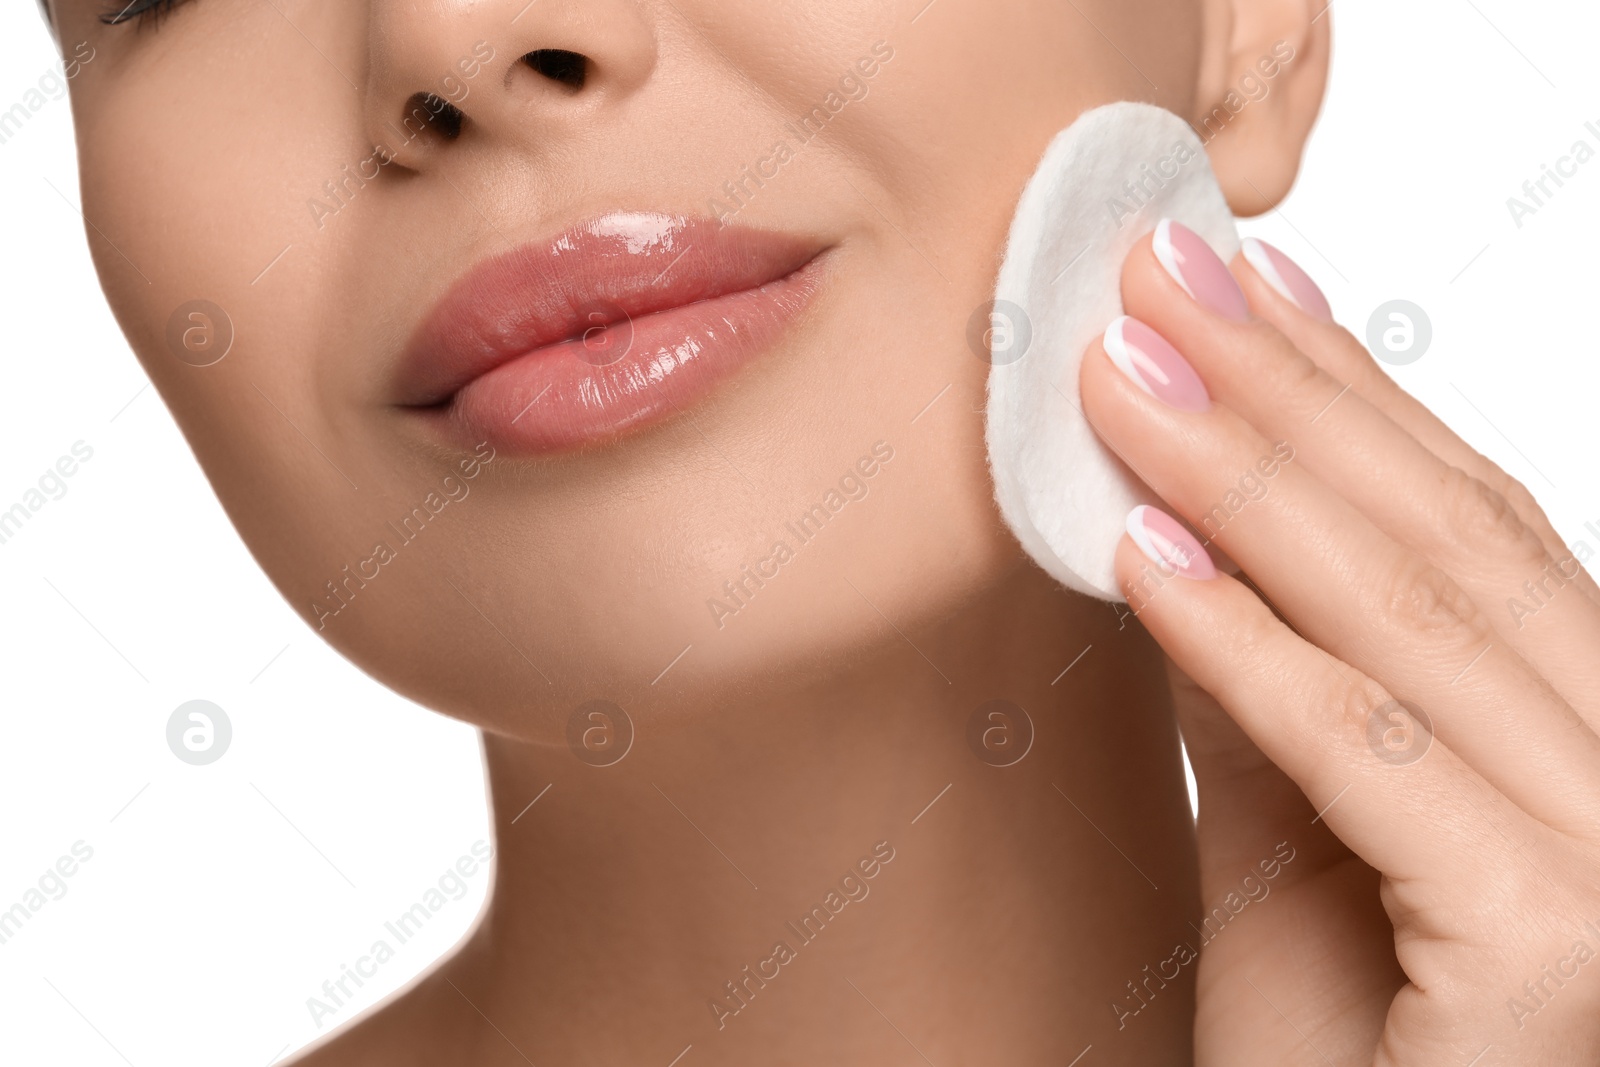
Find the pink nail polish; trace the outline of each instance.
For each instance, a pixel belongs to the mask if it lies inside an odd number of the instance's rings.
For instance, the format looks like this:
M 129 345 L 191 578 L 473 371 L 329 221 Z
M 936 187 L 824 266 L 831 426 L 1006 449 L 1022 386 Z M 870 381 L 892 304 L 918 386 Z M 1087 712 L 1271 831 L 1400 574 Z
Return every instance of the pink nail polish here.
M 1177 409 L 1192 412 L 1207 411 L 1211 406 L 1210 397 L 1201 379 L 1188 361 L 1164 338 L 1151 327 L 1129 316 L 1122 316 L 1112 322 L 1103 335 L 1103 345 L 1112 362 L 1143 391 Z
M 1217 577 L 1217 571 L 1208 553 L 1190 533 L 1173 517 L 1156 508 L 1140 505 L 1128 513 L 1126 524 L 1129 534 L 1147 558 L 1158 565 L 1189 578 L 1203 580 Z
M 1240 243 L 1246 259 L 1261 277 L 1275 290 L 1303 311 L 1323 321 L 1333 322 L 1331 308 L 1324 294 L 1309 276 L 1291 259 L 1275 247 L 1255 238 L 1246 238 Z
M 1153 238 L 1153 249 L 1158 260 L 1169 275 L 1196 301 L 1213 312 L 1231 320 L 1243 322 L 1249 318 L 1248 306 L 1242 291 L 1224 263 L 1204 240 L 1187 227 L 1170 219 L 1162 219 L 1158 225 Z

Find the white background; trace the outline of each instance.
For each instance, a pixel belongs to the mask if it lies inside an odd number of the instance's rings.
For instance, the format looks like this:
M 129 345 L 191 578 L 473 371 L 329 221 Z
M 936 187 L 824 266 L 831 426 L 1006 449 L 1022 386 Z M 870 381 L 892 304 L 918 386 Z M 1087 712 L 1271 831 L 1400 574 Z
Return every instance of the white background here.
M 0 295 L 6 391 L 0 419 L 0 511 L 11 506 L 79 439 L 95 453 L 0 553 L 0 911 L 12 905 L 79 839 L 94 855 L 0 952 L 0 1061 L 19 1064 L 264 1066 L 318 1036 L 304 1001 L 360 954 L 475 841 L 489 837 L 475 733 L 390 694 L 321 645 L 256 570 L 102 303 L 81 232 L 68 103 L 53 101 L 0 150 L 0 203 L 6 205 Z M 1594 4 L 1536 5 L 1506 0 L 1336 1 L 1333 82 L 1301 183 L 1280 211 L 1243 227 L 1283 247 L 1319 279 L 1341 319 L 1360 330 L 1378 304 L 1404 297 L 1431 316 L 1434 344 L 1422 360 L 1391 372 L 1476 446 L 1495 458 L 1539 495 L 1565 538 L 1600 551 L 1600 499 L 1596 479 L 1595 234 L 1600 233 L 1600 159 L 1589 164 L 1518 230 L 1505 201 L 1581 137 L 1600 149 L 1600 96 L 1592 50 L 1600 19 Z M 0 11 L 0 111 L 19 100 L 56 59 L 32 0 L 8 0 Z M 335 1023 L 416 975 L 468 929 L 483 901 L 487 871 L 416 940 L 406 944 Z M 214 700 L 233 720 L 233 745 L 216 765 L 192 768 L 168 752 L 164 724 L 182 701 Z

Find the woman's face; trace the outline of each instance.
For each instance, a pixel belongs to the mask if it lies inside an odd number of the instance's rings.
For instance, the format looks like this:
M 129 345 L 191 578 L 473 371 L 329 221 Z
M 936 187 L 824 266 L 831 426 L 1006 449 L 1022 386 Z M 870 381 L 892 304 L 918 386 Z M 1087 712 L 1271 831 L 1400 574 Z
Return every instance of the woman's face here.
M 986 366 L 969 345 L 969 322 L 990 294 L 1012 208 L 1046 141 L 1085 108 L 1122 98 L 1193 112 L 1203 14 L 1195 0 L 767 0 L 341 0 L 187 0 L 158 21 L 101 26 L 101 0 L 56 0 L 53 14 L 66 55 L 84 57 L 73 81 L 89 239 L 115 313 L 255 557 L 314 630 L 378 678 L 418 701 L 509 734 L 554 739 L 578 704 L 598 697 L 671 715 L 697 699 L 847 653 L 954 610 L 1019 558 L 993 507 L 981 428 Z

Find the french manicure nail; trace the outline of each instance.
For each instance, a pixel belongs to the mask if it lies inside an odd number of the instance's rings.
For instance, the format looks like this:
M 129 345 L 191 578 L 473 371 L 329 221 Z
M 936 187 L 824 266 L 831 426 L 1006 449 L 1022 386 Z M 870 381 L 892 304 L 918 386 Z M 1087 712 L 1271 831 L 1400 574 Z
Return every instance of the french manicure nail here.
M 1240 243 L 1246 259 L 1261 277 L 1277 292 L 1303 311 L 1323 321 L 1332 322 L 1333 318 L 1330 305 L 1322 291 L 1303 269 L 1280 250 L 1256 238 L 1246 238 Z
M 1194 537 L 1174 518 L 1161 510 L 1140 504 L 1127 515 L 1126 526 L 1128 532 L 1145 556 L 1160 566 L 1189 578 L 1202 580 L 1216 578 L 1217 571 L 1209 555 Z
M 1179 410 L 1197 412 L 1208 410 L 1211 406 L 1210 397 L 1202 381 L 1190 363 L 1164 338 L 1151 327 L 1129 316 L 1121 316 L 1110 324 L 1104 334 L 1103 345 L 1113 364 L 1146 393 Z
M 1169 275 L 1196 301 L 1213 312 L 1231 320 L 1242 322 L 1249 318 L 1248 306 L 1242 291 L 1224 263 L 1201 237 L 1182 224 L 1170 219 L 1162 219 L 1156 229 L 1153 240 L 1153 249 L 1158 260 Z

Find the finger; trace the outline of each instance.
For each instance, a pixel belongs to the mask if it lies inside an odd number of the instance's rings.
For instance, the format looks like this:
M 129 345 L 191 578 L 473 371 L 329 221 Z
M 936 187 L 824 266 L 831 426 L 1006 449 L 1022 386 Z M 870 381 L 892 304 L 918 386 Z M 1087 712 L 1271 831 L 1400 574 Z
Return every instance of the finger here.
M 1197 785 L 1201 915 L 1195 933 L 1203 942 L 1212 978 L 1252 962 L 1261 941 L 1291 939 L 1319 962 L 1319 979 L 1306 977 L 1300 993 L 1313 1000 L 1328 993 L 1326 973 L 1360 974 L 1363 980 L 1338 1000 L 1339 1029 L 1349 1037 L 1353 1028 L 1375 1040 L 1396 990 L 1407 981 L 1395 960 L 1391 924 L 1379 896 L 1380 874 L 1334 834 L 1293 780 L 1265 754 L 1213 697 L 1165 656 L 1176 714 Z M 1245 917 L 1252 930 L 1249 940 L 1216 939 L 1232 922 L 1243 873 L 1252 877 L 1243 884 L 1248 894 L 1293 893 L 1299 907 L 1286 912 L 1270 909 Z M 1312 932 L 1304 929 L 1298 914 L 1308 907 L 1325 917 Z M 1218 1020 L 1202 1018 L 1198 1025 L 1206 1029 Z M 1302 985 L 1291 973 L 1290 984 Z
M 1415 744 L 1405 749 L 1376 749 L 1368 742 L 1375 713 L 1381 722 L 1394 701 L 1387 690 L 1349 665 L 1338 662 L 1290 631 L 1244 585 L 1219 572 L 1208 578 L 1190 578 L 1162 564 L 1125 536 L 1117 551 L 1117 574 L 1139 619 L 1177 666 L 1214 697 L 1256 745 L 1295 782 L 1315 810 L 1309 818 L 1325 823 L 1363 860 L 1395 880 L 1418 880 L 1461 869 L 1460 857 L 1504 848 L 1486 818 L 1532 835 L 1540 829 L 1441 741 L 1414 734 Z
M 1178 345 L 1217 401 L 1240 414 L 1270 440 L 1291 442 L 1295 461 L 1371 519 L 1378 528 L 1454 578 L 1505 641 L 1594 726 L 1600 726 L 1600 667 L 1591 651 L 1600 647 L 1600 605 L 1578 592 L 1574 583 L 1582 571 L 1570 553 L 1552 558 L 1545 543 L 1503 496 L 1461 469 L 1448 464 L 1361 395 L 1349 390 L 1278 330 L 1254 322 L 1246 328 L 1229 328 L 1185 297 L 1148 249 L 1137 249 L 1125 268 L 1130 291 L 1148 294 L 1139 302 L 1164 321 L 1150 324 Z M 1201 535 L 1215 537 L 1236 511 L 1220 498 L 1196 523 Z M 1270 482 L 1253 476 L 1246 491 L 1270 491 Z M 1149 290 L 1172 297 L 1156 312 Z
M 1531 813 L 1560 827 L 1588 831 L 1600 823 L 1593 798 L 1600 795 L 1600 740 L 1562 699 L 1511 649 L 1449 577 L 1388 537 L 1354 507 L 1293 461 L 1263 469 L 1262 462 L 1283 457 L 1256 429 L 1223 406 L 1187 411 L 1157 399 L 1116 368 L 1097 342 L 1083 363 L 1081 381 L 1085 412 L 1099 434 L 1166 500 L 1196 526 L 1245 471 L 1271 469 L 1273 489 L 1221 529 L 1216 539 L 1308 639 L 1435 717 L 1440 735 L 1486 778 Z M 1178 376 L 1182 357 L 1139 337 Z
M 1300 857 L 1281 885 L 1319 876 L 1333 866 L 1352 861 L 1352 852 L 1321 821 L 1313 822 L 1315 812 L 1297 784 L 1266 756 L 1209 692 L 1192 680 L 1168 658 L 1166 662 L 1175 712 L 1194 775 L 1198 794 L 1197 833 L 1200 845 L 1202 899 L 1215 901 L 1236 885 L 1240 870 L 1248 870 L 1280 842 L 1289 842 Z
M 1280 251 L 1260 241 L 1246 242 L 1245 250 L 1230 266 L 1255 315 L 1275 327 L 1341 385 L 1345 384 L 1446 463 L 1461 470 L 1507 501 L 1517 518 L 1539 538 L 1549 556 L 1557 561 L 1572 558 L 1572 550 L 1564 543 L 1531 493 L 1492 461 L 1475 450 L 1389 376 L 1358 339 L 1331 320 L 1325 299 L 1310 278 Z M 1590 574 L 1578 568 L 1573 588 L 1600 606 L 1600 586 Z M 1285 295 L 1285 288 L 1299 299 Z

